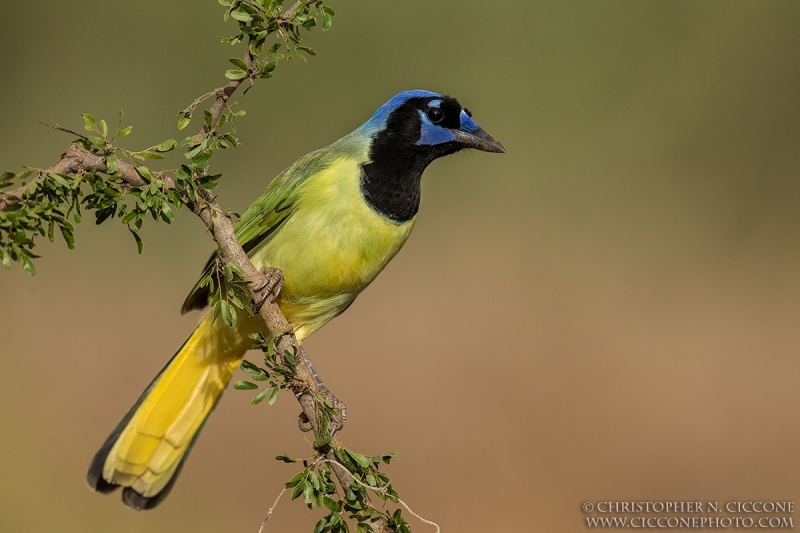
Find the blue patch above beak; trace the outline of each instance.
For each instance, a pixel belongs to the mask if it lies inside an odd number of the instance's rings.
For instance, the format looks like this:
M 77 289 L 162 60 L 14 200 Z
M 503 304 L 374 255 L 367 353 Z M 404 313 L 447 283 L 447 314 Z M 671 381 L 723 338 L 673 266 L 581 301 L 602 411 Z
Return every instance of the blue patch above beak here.
M 418 111 L 421 119 L 420 137 L 416 144 L 419 145 L 437 145 L 455 141 L 455 135 L 452 130 L 432 123 L 425 113 L 421 110 Z
M 460 130 L 469 133 L 471 133 L 480 129 L 480 126 L 462 109 L 460 117 Z

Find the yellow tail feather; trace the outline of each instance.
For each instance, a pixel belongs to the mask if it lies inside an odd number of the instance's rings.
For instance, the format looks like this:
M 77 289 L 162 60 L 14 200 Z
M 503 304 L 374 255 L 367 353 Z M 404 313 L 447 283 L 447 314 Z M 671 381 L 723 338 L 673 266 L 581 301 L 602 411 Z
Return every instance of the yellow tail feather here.
M 93 489 L 108 493 L 117 486 L 127 487 L 122 499 L 131 507 L 142 509 L 156 505 L 166 494 L 158 495 L 170 484 L 198 433 L 252 342 L 249 338 L 250 320 L 240 315 L 240 324 L 235 328 L 230 328 L 221 320 L 212 323 L 211 314 L 207 313 L 190 337 L 162 372 L 145 392 L 139 402 L 112 434 L 95 458 L 89 472 L 88 480 Z

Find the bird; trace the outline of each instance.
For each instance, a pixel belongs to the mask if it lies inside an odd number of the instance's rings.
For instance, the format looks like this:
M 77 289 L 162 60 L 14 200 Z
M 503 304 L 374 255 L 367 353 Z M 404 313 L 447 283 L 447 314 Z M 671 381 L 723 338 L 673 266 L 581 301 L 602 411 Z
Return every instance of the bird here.
M 380 107 L 363 125 L 326 147 L 303 156 L 274 179 L 234 225 L 235 234 L 254 266 L 261 270 L 279 268 L 283 274 L 283 286 L 275 301 L 293 329 L 299 344 L 332 319 L 345 311 L 399 251 L 413 230 L 420 203 L 421 176 L 432 161 L 468 148 L 504 154 L 505 148 L 481 128 L 455 97 L 422 90 L 410 90 L 397 94 Z M 182 313 L 205 308 L 199 324 L 110 434 L 92 459 L 86 480 L 93 491 L 107 494 L 122 486 L 122 502 L 135 510 L 153 509 L 169 494 L 191 449 L 226 386 L 253 342 L 249 335 L 265 329 L 259 316 L 240 312 L 234 328 L 215 318 L 208 308 L 209 288 L 198 281 L 182 305 Z M 216 251 L 206 266 L 207 275 L 220 251 Z

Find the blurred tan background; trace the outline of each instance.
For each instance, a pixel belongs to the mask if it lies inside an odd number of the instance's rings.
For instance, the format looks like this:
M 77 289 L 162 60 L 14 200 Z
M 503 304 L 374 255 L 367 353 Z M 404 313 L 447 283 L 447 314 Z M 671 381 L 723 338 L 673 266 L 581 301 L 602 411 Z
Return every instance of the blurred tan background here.
M 215 158 L 215 169 L 227 175 L 219 191 L 222 204 L 242 211 L 276 174 L 298 157 L 353 130 L 393 93 L 420 87 L 457 96 L 508 150 L 507 155 L 463 154 L 434 163 L 426 174 L 418 226 L 404 250 L 351 309 L 306 344 L 326 382 L 349 406 L 348 445 L 364 453 L 400 452 L 388 471 L 404 499 L 447 532 L 584 530 L 582 502 L 604 500 L 800 500 L 800 98 L 800 4 L 794 2 L 586 1 L 332 2 L 338 13 L 330 33 L 313 32 L 309 40 L 320 56 L 286 65 L 247 96 L 239 130 L 245 146 Z M 43 241 L 35 279 L 18 268 L 0 274 L 0 532 L 254 531 L 294 467 L 271 459 L 281 453 L 307 457 L 310 449 L 296 428 L 297 404 L 287 395 L 274 407 L 248 405 L 252 394 L 229 390 L 203 434 L 168 501 L 155 511 L 134 514 L 113 497 L 91 494 L 83 480 L 91 455 L 199 318 L 177 312 L 213 246 L 196 218 L 184 212 L 173 226 L 146 224 L 142 256 L 122 224 L 93 227 L 93 216 L 78 227 L 76 251 Z M 198 95 L 221 84 L 231 50 L 218 41 L 232 32 L 215 1 L 42 1 L 0 3 L 0 169 L 50 165 L 70 139 L 37 124 L 39 120 L 80 129 L 82 111 L 112 120 L 121 106 L 135 128 L 127 146 L 138 149 L 175 136 L 176 112 Z M 267 531 L 310 532 L 321 513 L 285 499 Z

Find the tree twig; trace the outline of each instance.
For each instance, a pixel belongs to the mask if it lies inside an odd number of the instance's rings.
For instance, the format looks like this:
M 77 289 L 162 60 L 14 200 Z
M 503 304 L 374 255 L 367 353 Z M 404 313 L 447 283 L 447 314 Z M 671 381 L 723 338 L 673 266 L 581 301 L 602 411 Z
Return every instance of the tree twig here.
M 274 502 L 272 506 L 268 511 L 262 523 L 258 533 L 262 533 L 268 521 L 271 517 L 280 500 L 284 494 L 288 489 L 284 487 Z
M 399 498 L 396 500 L 405 507 L 408 512 L 422 522 L 435 527 L 436 529 L 436 533 L 440 533 L 441 529 L 437 523 L 426 519 L 414 512 L 406 502 Z M 374 487 L 364 483 L 359 480 L 354 478 L 354 481 L 359 485 L 374 492 L 386 495 L 387 491 L 383 488 L 379 487 Z M 341 466 L 338 462 L 334 463 L 328 459 L 320 460 L 321 465 L 324 463 Z M 270 508 L 270 513 L 273 511 Z M 262 533 L 260 529 L 259 533 Z
M 43 122 L 39 121 L 39 124 L 49 128 L 57 130 L 62 132 L 69 133 L 85 140 L 89 138 L 84 135 L 63 127 L 57 124 L 53 125 L 50 125 Z
M 45 173 L 66 174 L 75 174 L 85 171 L 106 171 L 106 160 L 103 156 L 91 152 L 73 143 L 57 163 L 44 170 Z M 135 167 L 127 162 L 119 161 L 117 165 L 117 171 L 128 186 L 144 186 L 148 184 L 146 180 L 140 176 Z M 24 186 L 0 194 L 0 211 L 7 210 L 10 205 L 23 196 Z M 174 180 L 167 176 L 163 176 L 165 187 L 174 188 Z

